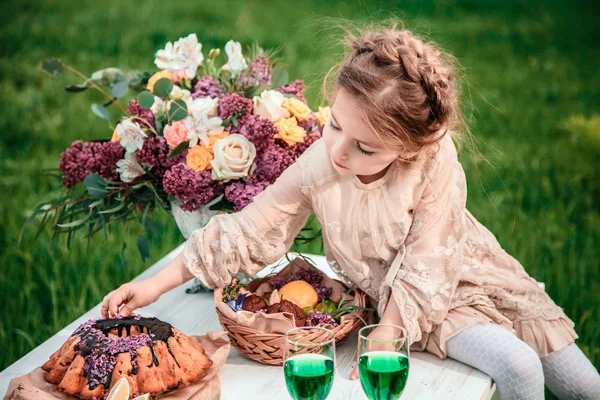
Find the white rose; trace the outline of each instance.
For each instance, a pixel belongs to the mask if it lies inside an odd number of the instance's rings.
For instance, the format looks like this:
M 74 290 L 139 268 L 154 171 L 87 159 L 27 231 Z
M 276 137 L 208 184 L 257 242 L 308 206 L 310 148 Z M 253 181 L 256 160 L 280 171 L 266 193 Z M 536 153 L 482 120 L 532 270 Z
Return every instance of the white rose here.
M 228 57 L 228 62 L 222 67 L 226 70 L 231 71 L 234 76 L 237 76 L 243 69 L 247 68 L 247 63 L 242 53 L 242 48 L 240 43 L 231 40 L 226 43 L 225 47 L 225 51 Z
M 193 115 L 186 118 L 185 120 L 185 124 L 188 130 L 189 147 L 191 148 L 195 147 L 198 143 L 200 141 L 208 145 L 209 141 L 208 135 L 223 132 L 222 119 L 218 117 L 214 117 L 210 118 L 205 114 L 194 113 Z
M 216 141 L 213 148 L 214 154 L 214 158 L 211 162 L 212 168 L 212 179 L 227 182 L 233 179 L 244 178 L 253 173 L 256 166 L 254 162 L 256 155 L 256 150 L 255 145 L 243 136 L 239 134 L 232 134 L 222 139 Z
M 204 114 L 209 117 L 213 117 L 217 116 L 218 98 L 205 97 L 201 98 L 193 99 L 188 105 L 188 111 L 190 115 L 197 114 Z
M 126 152 L 124 159 L 119 160 L 116 165 L 116 169 L 119 174 L 122 181 L 127 183 L 131 182 L 136 178 L 144 174 L 145 172 L 143 168 L 137 160 L 134 152 Z
M 288 110 L 282 107 L 285 96 L 280 92 L 273 90 L 265 90 L 260 95 L 253 98 L 253 114 L 268 119 L 273 122 L 276 122 L 282 118 L 287 118 L 291 115 Z
M 156 53 L 155 64 L 158 68 L 174 73 L 185 69 L 185 74 L 188 79 L 192 79 L 195 77 L 198 67 L 203 61 L 202 44 L 198 42 L 196 34 L 191 34 L 186 37 L 181 38 L 173 44 L 170 42 L 166 43 L 165 49 L 160 50 Z
M 142 149 L 144 140 L 147 136 L 143 129 L 138 125 L 130 120 L 124 120 L 116 126 L 116 132 L 121 138 L 120 143 L 127 151 L 132 153 L 139 149 Z

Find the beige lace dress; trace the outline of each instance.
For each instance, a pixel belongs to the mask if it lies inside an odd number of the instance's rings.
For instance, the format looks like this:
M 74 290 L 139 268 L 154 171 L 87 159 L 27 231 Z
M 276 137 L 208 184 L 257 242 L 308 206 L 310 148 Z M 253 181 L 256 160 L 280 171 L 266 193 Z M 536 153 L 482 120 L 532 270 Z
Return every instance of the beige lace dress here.
M 382 178 L 366 185 L 355 176 L 340 175 L 333 166 L 322 138 L 309 148 L 274 184 L 256 197 L 254 202 L 238 213 L 214 216 L 205 228 L 194 231 L 182 250 L 184 262 L 194 275 L 210 287 L 222 287 L 230 282 L 231 275 L 239 271 L 252 275 L 284 255 L 312 212 L 321 222 L 327 260 L 346 283 L 355 283 L 368 294 L 381 316 L 391 296 L 398 306 L 404 324 L 410 335 L 413 350 L 427 350 L 442 358 L 446 357 L 446 340 L 475 324 L 490 322 L 503 325 L 532 347 L 541 358 L 572 343 L 578 337 L 573 328 L 574 324 L 525 271 L 520 263 L 504 251 L 492 233 L 474 218 L 466 208 L 466 179 L 451 137 L 447 134 L 439 145 L 423 149 L 416 163 L 392 165 Z

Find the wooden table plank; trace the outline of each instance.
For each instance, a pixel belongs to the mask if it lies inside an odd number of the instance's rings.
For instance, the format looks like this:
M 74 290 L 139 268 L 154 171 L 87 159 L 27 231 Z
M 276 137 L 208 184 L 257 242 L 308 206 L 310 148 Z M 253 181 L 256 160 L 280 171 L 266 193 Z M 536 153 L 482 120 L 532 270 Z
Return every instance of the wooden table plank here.
M 489 377 L 477 370 L 451 359 L 441 360 L 432 354 L 414 351 L 411 355 L 411 366 L 408 382 L 402 399 L 478 399 L 490 400 L 496 388 Z M 289 399 L 285 384 L 281 367 L 266 366 L 250 360 L 240 354 L 232 347 L 228 360 L 220 374 L 222 393 L 222 399 Z M 142 315 L 154 316 L 167 321 L 188 335 L 200 335 L 210 331 L 222 331 L 216 315 L 212 293 L 186 294 L 184 290 L 192 284 L 189 283 L 166 293 L 156 302 L 139 310 Z M 100 317 L 100 304 L 86 313 L 5 370 L 0 375 L 0 393 L 5 393 L 11 379 L 26 374 L 46 361 L 62 344 L 79 325 L 89 319 L 96 319 Z M 339 344 L 336 350 L 336 374 L 332 391 L 328 399 L 366 399 L 358 381 L 350 381 L 349 376 L 355 364 L 357 333 L 356 333 Z M 167 265 L 181 250 L 181 245 L 135 279 L 145 279 L 155 274 Z M 322 256 L 310 256 L 327 275 L 336 277 Z M 258 275 L 264 275 L 274 268 L 268 267 Z

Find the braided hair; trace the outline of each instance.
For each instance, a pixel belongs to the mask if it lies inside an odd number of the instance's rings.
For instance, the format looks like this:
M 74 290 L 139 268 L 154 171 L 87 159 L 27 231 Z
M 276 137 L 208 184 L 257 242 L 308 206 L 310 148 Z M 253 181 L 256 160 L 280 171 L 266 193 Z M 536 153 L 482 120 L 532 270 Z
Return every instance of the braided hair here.
M 439 142 L 447 132 L 452 131 L 462 120 L 455 80 L 455 72 L 453 58 L 433 43 L 425 43 L 411 32 L 405 29 L 399 30 L 394 28 L 376 31 L 366 31 L 359 35 L 349 33 L 348 40 L 349 53 L 337 67 L 338 71 L 334 91 L 344 90 L 359 99 L 364 118 L 383 143 L 392 147 L 403 148 L 404 152 L 416 154 L 423 146 Z

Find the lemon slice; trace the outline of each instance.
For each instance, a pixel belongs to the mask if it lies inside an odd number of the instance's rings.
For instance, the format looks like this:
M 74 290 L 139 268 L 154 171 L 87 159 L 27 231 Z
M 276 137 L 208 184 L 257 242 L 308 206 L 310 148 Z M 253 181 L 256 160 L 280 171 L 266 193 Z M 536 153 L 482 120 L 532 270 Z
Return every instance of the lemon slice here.
M 117 382 L 110 391 L 107 397 L 107 400 L 128 400 L 130 393 L 130 386 L 128 381 L 125 377 L 121 377 Z
M 150 399 L 150 395 L 151 394 L 147 393 L 143 395 L 141 395 L 139 396 L 134 398 L 133 400 L 148 400 Z

